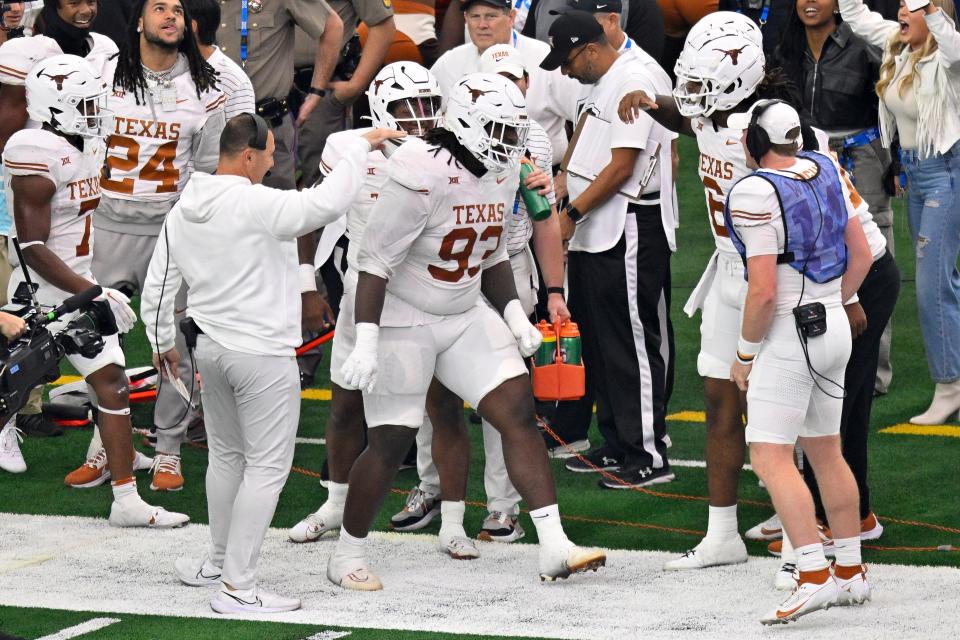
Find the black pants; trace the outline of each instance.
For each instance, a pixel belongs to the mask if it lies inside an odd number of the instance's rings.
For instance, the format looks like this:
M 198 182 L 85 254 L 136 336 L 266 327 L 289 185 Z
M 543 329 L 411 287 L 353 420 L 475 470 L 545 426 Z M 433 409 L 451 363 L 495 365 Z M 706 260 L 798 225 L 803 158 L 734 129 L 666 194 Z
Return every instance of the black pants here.
M 670 250 L 663 230 L 659 205 L 631 205 L 622 237 L 614 247 L 601 253 L 570 252 L 568 259 L 570 292 L 569 309 L 581 332 L 588 390 L 597 400 L 599 427 L 609 449 L 627 466 L 666 466 L 665 423 L 667 393 L 672 386 L 673 366 L 673 331 L 669 316 L 670 292 Z
M 860 519 L 866 518 L 871 511 L 868 481 L 868 465 L 867 444 L 870 418 L 881 337 L 894 309 L 900 286 L 900 273 L 891 255 L 888 251 L 884 256 L 874 262 L 858 292 L 859 301 L 864 310 L 868 324 L 866 331 L 853 341 L 851 355 L 845 371 L 844 386 L 846 392 L 841 415 L 841 434 L 842 453 L 856 478 L 860 499 Z M 820 494 L 811 466 L 804 463 L 804 477 L 813 496 L 818 517 L 825 520 L 825 514 Z

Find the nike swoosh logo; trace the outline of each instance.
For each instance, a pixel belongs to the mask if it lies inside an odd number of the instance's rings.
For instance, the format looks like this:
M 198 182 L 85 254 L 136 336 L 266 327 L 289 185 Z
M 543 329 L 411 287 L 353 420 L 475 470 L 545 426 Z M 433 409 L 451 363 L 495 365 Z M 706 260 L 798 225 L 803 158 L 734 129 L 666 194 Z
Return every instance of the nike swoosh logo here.
M 497 184 L 501 184 L 502 183 L 507 179 L 506 177 L 502 178 L 497 177 L 496 180 Z
M 176 103 L 177 104 L 183 103 L 188 101 L 188 99 L 179 99 L 181 100 L 177 100 Z
M 761 533 L 764 535 L 772 535 L 777 533 L 781 533 L 782 529 L 769 529 L 761 527 Z

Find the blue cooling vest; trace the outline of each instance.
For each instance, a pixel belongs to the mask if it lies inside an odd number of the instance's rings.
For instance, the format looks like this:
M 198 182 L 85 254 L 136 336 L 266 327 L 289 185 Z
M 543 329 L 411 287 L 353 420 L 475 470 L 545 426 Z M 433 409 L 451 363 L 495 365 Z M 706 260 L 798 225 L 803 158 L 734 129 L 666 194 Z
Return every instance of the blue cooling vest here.
M 829 159 L 821 155 L 800 152 L 798 156 L 814 162 L 819 169 L 812 179 L 795 178 L 761 170 L 750 174 L 765 179 L 774 186 L 781 207 L 785 241 L 784 252 L 777 257 L 777 264 L 788 264 L 814 282 L 823 283 L 842 276 L 846 269 L 847 253 L 844 236 L 848 216 L 838 170 Z M 746 264 L 746 250 L 732 223 L 729 205 L 724 210 L 725 224 L 735 248 Z

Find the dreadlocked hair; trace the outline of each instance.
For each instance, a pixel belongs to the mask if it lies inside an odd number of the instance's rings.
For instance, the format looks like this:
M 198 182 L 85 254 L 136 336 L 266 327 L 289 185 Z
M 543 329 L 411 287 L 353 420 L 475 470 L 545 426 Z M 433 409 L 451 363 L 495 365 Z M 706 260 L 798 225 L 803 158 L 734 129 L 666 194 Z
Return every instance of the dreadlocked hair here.
M 143 15 L 148 0 L 136 0 L 133 9 L 127 31 L 127 37 L 117 57 L 117 65 L 114 77 L 113 86 L 133 93 L 137 104 L 146 103 L 146 93 L 148 88 L 142 64 L 140 46 L 140 34 L 138 30 L 138 21 Z M 191 18 L 187 5 L 181 1 L 185 30 L 184 36 L 178 47 L 178 53 L 183 54 L 187 61 L 192 79 L 195 84 L 198 100 L 202 92 L 216 89 L 216 72 L 201 54 L 193 36 Z

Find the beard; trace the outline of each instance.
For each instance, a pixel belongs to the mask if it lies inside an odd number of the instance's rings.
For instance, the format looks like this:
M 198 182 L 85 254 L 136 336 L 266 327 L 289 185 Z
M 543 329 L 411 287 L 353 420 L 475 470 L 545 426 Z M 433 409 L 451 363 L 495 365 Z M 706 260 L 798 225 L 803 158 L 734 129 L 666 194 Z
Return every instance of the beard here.
M 152 32 L 146 29 L 144 29 L 143 35 L 146 42 L 168 51 L 174 51 L 178 50 L 184 38 L 184 31 L 181 31 L 177 40 L 173 43 L 165 41 L 160 35 L 159 32 Z

